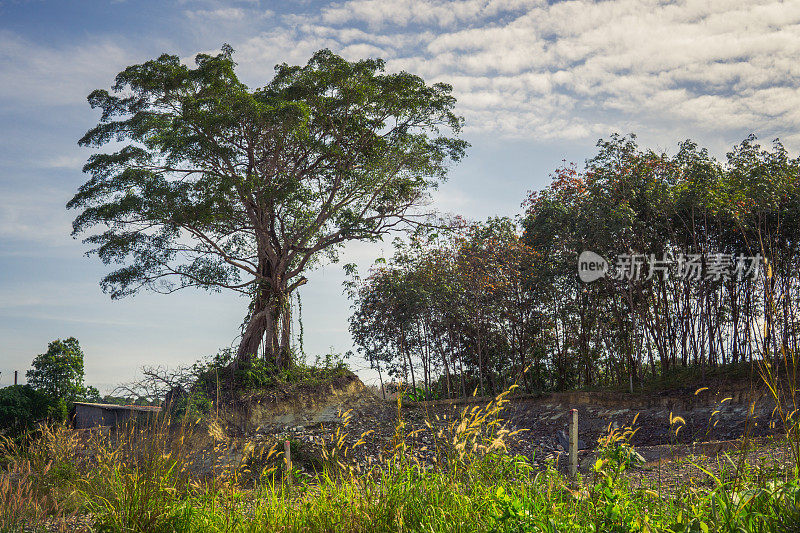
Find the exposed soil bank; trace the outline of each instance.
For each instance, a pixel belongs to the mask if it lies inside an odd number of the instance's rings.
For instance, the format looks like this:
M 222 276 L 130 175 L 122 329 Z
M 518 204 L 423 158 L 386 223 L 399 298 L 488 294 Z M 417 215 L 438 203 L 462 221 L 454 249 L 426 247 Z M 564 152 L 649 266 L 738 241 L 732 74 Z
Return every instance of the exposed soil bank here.
M 776 432 L 776 425 L 772 418 L 774 403 L 766 390 L 751 389 L 748 383 L 738 382 L 712 386 L 701 391 L 675 390 L 652 394 L 630 394 L 610 392 L 562 392 L 512 397 L 501 415 L 511 430 L 525 430 L 508 442 L 510 452 L 535 458 L 538 462 L 566 448 L 566 433 L 569 411 L 575 407 L 579 412 L 579 437 L 581 449 L 591 450 L 610 427 L 619 428 L 631 425 L 636 417 L 634 446 L 643 447 L 682 443 L 725 441 L 738 438 L 746 433 L 751 436 L 763 436 Z M 367 390 L 357 377 L 351 375 L 320 387 L 257 393 L 249 396 L 243 407 L 227 416 L 227 423 L 237 428 L 246 438 L 289 437 L 310 445 L 328 436 L 341 421 L 340 414 L 350 410 L 350 421 L 347 430 L 353 442 L 364 432 L 371 432 L 364 447 L 355 454 L 356 459 L 366 459 L 388 451 L 388 444 L 394 436 L 398 418 L 397 403 L 377 398 Z M 491 398 L 470 398 L 465 400 L 452 400 L 428 402 L 404 402 L 400 411 L 406 425 L 406 433 L 422 429 L 413 439 L 420 460 L 432 459 L 434 439 L 425 422 L 429 421 L 435 429 L 442 429 L 459 417 L 463 409 L 488 403 Z M 686 423 L 670 424 L 670 416 L 680 418 Z

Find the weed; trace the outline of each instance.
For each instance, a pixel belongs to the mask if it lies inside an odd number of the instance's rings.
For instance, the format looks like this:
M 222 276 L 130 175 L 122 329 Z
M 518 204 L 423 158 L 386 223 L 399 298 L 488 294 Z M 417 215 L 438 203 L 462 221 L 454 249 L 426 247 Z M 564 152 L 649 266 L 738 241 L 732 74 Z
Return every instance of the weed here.
M 753 463 L 742 468 L 727 454 L 716 473 L 697 462 L 703 479 L 686 479 L 675 490 L 663 492 L 633 486 L 628 472 L 643 462 L 631 443 L 635 427 L 612 428 L 598 441 L 597 458 L 590 471 L 569 480 L 551 462 L 545 469 L 535 468 L 529 459 L 509 455 L 507 441 L 517 433 L 508 430 L 501 417 L 510 389 L 487 404 L 465 407 L 453 421 L 430 421 L 423 430 L 409 431 L 402 416 L 402 394 L 398 398 L 398 417 L 394 437 L 376 461 L 360 464 L 354 459 L 371 434 L 349 435 L 351 412 L 340 413 L 340 423 L 320 444 L 320 468 L 311 474 L 283 470 L 283 442 L 237 447 L 213 418 L 191 423 L 185 416 L 177 423 L 162 418 L 108 432 L 78 432 L 62 426 L 45 427 L 24 447 L 7 443 L 3 449 L 6 460 L 0 479 L 0 531 L 68 524 L 76 512 L 90 516 L 96 531 L 244 532 L 269 531 L 383 531 L 610 532 L 797 531 L 800 524 L 800 485 L 796 470 Z M 416 436 L 426 430 L 433 441 L 433 463 L 424 463 L 416 458 Z M 296 462 L 307 451 L 297 442 L 289 444 Z M 669 421 L 677 433 L 683 420 L 673 415 Z

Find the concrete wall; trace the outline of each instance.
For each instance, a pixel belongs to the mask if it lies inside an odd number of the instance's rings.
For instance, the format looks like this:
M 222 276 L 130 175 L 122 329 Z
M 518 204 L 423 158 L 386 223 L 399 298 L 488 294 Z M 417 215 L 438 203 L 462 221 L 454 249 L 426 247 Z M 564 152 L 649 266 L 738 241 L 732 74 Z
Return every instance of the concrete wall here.
M 132 418 L 142 419 L 145 420 L 158 412 L 154 410 L 144 411 L 137 410 L 133 408 L 127 408 L 120 406 L 115 406 L 107 408 L 93 405 L 76 404 L 76 408 L 75 425 L 76 429 L 85 429 L 102 426 L 117 426 Z

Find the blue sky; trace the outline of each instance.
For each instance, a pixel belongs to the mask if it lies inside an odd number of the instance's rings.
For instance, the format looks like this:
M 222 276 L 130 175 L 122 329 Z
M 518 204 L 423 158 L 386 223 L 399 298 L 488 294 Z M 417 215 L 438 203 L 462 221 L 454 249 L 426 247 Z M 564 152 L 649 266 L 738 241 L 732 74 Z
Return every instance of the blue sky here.
M 452 83 L 472 148 L 434 197 L 436 208 L 472 218 L 518 214 L 526 191 L 546 185 L 549 173 L 564 160 L 581 162 L 592 153 L 596 140 L 615 132 L 635 132 L 644 146 L 672 152 L 679 141 L 691 137 L 719 156 L 751 131 L 767 142 L 779 136 L 794 154 L 800 146 L 800 2 L 718 0 L 690 1 L 624 0 L 547 2 L 539 0 L 348 0 L 337 2 L 110 1 L 0 1 L 0 386 L 10 384 L 15 369 L 23 373 L 51 339 L 76 336 L 86 351 L 86 381 L 105 390 L 136 377 L 140 365 L 183 365 L 233 344 L 247 302 L 232 295 L 185 292 L 167 296 L 147 294 L 112 302 L 97 285 L 106 269 L 96 258 L 83 257 L 86 247 L 69 236 L 72 216 L 63 206 L 86 179 L 79 170 L 89 153 L 76 140 L 98 120 L 84 99 L 92 89 L 108 87 L 122 68 L 170 51 L 190 61 L 195 53 L 216 51 L 225 41 L 234 47 L 240 77 L 253 87 L 264 84 L 278 62 L 301 64 L 317 49 L 327 47 L 348 58 L 384 57 L 390 70 L 407 69 L 429 80 Z M 342 293 L 340 265 L 328 265 L 313 272 L 302 291 L 306 350 L 310 354 L 351 349 L 346 323 L 350 305 Z M 389 239 L 384 245 L 350 245 L 342 258 L 366 268 L 378 255 L 392 253 Z

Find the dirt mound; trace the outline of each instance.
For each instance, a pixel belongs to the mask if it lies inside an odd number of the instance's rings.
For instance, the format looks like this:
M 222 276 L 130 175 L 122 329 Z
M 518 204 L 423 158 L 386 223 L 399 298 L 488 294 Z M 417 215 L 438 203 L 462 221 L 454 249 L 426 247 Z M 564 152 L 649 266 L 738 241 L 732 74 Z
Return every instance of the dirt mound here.
M 523 430 L 507 442 L 509 453 L 531 457 L 538 463 L 566 450 L 567 421 L 572 407 L 579 410 L 579 444 L 586 455 L 610 428 L 622 428 L 636 422 L 637 431 L 632 443 L 638 447 L 686 444 L 694 442 L 721 441 L 739 438 L 746 430 L 750 436 L 769 435 L 777 430 L 772 412 L 774 405 L 761 391 L 747 391 L 736 387 L 721 386 L 699 391 L 636 395 L 598 392 L 573 392 L 532 395 L 512 398 L 501 414 L 510 431 Z M 431 402 L 404 402 L 399 413 L 396 403 L 376 398 L 354 374 L 348 373 L 311 385 L 286 385 L 242 394 L 238 403 L 219 414 L 227 433 L 243 441 L 270 446 L 275 442 L 289 440 L 310 457 L 321 442 L 330 442 L 331 436 L 342 423 L 341 413 L 350 411 L 344 432 L 348 446 L 362 438 L 364 445 L 349 456 L 353 461 L 371 460 L 390 449 L 400 415 L 415 455 L 422 461 L 432 460 L 436 433 L 447 428 L 460 417 L 462 410 L 475 408 L 489 402 L 488 398 Z M 680 431 L 669 420 L 680 416 Z
M 241 395 L 236 406 L 221 414 L 226 423 L 237 428 L 243 433 L 249 433 L 253 431 L 280 431 L 287 428 L 308 428 L 333 423 L 339 420 L 339 415 L 349 410 L 377 406 L 382 403 L 369 391 L 355 374 L 349 372 L 315 384 L 282 384 L 273 388 L 247 392 Z

